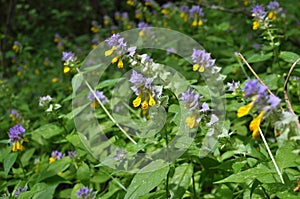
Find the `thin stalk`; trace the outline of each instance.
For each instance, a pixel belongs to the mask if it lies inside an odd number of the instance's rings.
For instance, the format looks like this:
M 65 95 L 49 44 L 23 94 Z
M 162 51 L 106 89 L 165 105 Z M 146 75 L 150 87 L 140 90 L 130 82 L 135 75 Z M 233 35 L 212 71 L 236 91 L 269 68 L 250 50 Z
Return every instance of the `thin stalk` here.
M 83 79 L 86 85 L 89 89 L 97 101 L 99 103 L 101 107 L 110 119 L 121 131 L 133 144 L 137 144 L 134 139 L 130 137 L 127 133 L 118 123 L 112 116 L 109 112 L 105 107 L 101 101 L 97 96 L 95 93 L 95 92 L 90 85 L 85 79 Z M 79 72 L 77 73 L 81 73 L 81 72 L 77 67 L 76 70 Z
M 240 66 L 245 76 L 248 77 L 249 76 L 246 71 L 240 59 L 237 59 Z
M 261 136 L 265 146 L 274 165 L 275 168 L 279 176 L 281 181 L 283 184 L 285 183 L 283 179 L 282 175 L 276 162 L 267 143 L 265 138 L 259 126 L 259 130 L 260 136 Z

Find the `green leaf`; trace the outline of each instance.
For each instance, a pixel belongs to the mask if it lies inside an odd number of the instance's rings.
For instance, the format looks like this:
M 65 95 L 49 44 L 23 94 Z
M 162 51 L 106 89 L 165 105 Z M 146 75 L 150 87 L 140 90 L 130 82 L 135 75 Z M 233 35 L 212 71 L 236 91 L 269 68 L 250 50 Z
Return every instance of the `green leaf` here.
M 191 178 L 192 178 L 193 170 L 193 166 L 190 164 L 184 164 L 177 167 L 176 167 L 174 175 L 170 183 L 171 190 L 174 194 L 173 193 L 171 199 L 181 199 L 184 194 L 189 186 Z
M 293 52 L 285 51 L 281 51 L 279 55 L 279 58 L 283 59 L 284 61 L 290 63 L 294 63 L 299 57 L 300 59 L 300 56 L 297 54 Z M 299 65 L 299 62 L 298 63 Z
M 295 161 L 300 159 L 298 155 L 292 152 L 294 149 L 294 143 L 292 142 L 285 142 L 282 147 L 280 147 L 277 151 L 275 158 L 278 165 L 280 169 L 282 169 L 290 167 L 296 167 L 300 165 Z
M 79 74 L 76 74 L 72 79 L 73 94 L 74 93 L 75 93 L 82 83 L 82 82 L 84 79 L 83 80 L 83 76 L 80 72 Z
M 165 199 L 166 197 L 166 191 L 164 190 L 158 190 L 160 191 L 156 191 L 153 193 L 149 193 L 142 196 L 138 197 L 138 199 Z
M 29 198 L 34 199 L 52 199 L 53 197 L 53 195 L 58 184 L 56 182 L 56 184 L 36 183 L 31 189 L 31 190 L 25 192 L 19 195 L 18 199 L 27 199 Z
M 90 180 L 90 171 L 89 167 L 86 163 L 82 162 L 84 163 L 80 166 L 79 167 L 76 173 L 77 179 L 81 181 L 83 184 L 88 185 Z
M 4 160 L 4 172 L 5 176 L 7 176 L 9 172 L 16 160 L 18 155 L 19 154 L 15 152 L 11 152 L 13 153 L 8 154 L 6 158 Z
M 152 162 L 148 165 L 142 169 L 141 168 L 140 172 L 135 175 L 129 187 L 126 196 L 125 194 L 125 199 L 135 199 L 139 197 L 140 196 L 144 195 L 160 184 L 161 182 L 166 176 L 169 170 L 169 168 L 162 160 L 158 160 L 153 162 Z
M 26 166 L 29 164 L 29 161 L 32 157 L 35 151 L 35 148 L 30 148 L 32 149 L 25 150 L 24 154 L 22 155 L 20 159 L 24 168 Z
M 45 138 L 45 139 L 49 139 L 62 133 L 63 129 L 62 128 L 55 125 L 55 124 L 49 123 L 51 124 L 46 124 L 37 129 L 32 132 L 32 134 L 38 134 Z
M 216 184 L 223 183 L 231 182 L 238 183 L 245 183 L 253 181 L 255 179 L 263 178 L 264 177 L 268 177 L 271 175 L 275 174 L 275 171 L 272 171 L 265 166 L 264 166 L 261 164 L 254 168 L 251 168 L 247 170 L 231 175 L 228 177 L 222 180 L 215 182 Z
M 115 78 L 117 79 L 112 79 L 101 81 L 96 88 L 98 89 L 102 89 L 106 87 L 115 86 L 117 82 L 118 83 L 120 80 L 121 82 L 121 78 Z
M 253 63 L 265 61 L 269 59 L 273 56 L 273 53 L 268 53 L 263 55 L 257 54 L 255 54 L 248 58 L 247 57 L 247 62 L 249 63 Z

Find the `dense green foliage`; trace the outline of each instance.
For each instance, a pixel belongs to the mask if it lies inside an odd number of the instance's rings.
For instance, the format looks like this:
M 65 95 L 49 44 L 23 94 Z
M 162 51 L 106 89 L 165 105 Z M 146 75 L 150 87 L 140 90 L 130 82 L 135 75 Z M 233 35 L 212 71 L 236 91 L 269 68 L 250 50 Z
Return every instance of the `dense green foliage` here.
M 299 198 L 300 182 L 300 131 L 299 127 L 300 101 L 300 68 L 298 63 L 300 56 L 300 25 L 299 2 L 295 0 L 282 1 L 273 9 L 269 7 L 270 1 L 239 0 L 235 1 L 176 1 L 172 3 L 165 1 L 102 1 L 98 0 L 82 1 L 1 1 L 1 22 L 0 45 L 1 51 L 0 66 L 0 196 L 4 198 L 84 198 L 84 191 L 88 192 L 90 198 L 115 199 L 156 198 Z M 114 44 L 110 46 L 106 39 L 119 32 L 127 44 L 125 52 Z M 269 88 L 261 86 L 262 93 L 246 95 L 250 80 L 257 79 Z M 188 87 L 203 97 L 189 103 L 183 96 Z M 132 78 L 133 69 L 144 76 L 143 86 Z M 208 59 L 195 61 L 193 48 L 206 50 L 197 52 Z M 192 42 L 187 45 L 170 29 L 181 33 Z M 265 8 L 262 16 L 252 8 L 259 4 Z M 101 78 L 89 91 L 88 85 L 92 78 Z M 163 28 L 163 32 L 147 30 L 147 26 Z M 138 48 L 150 42 L 155 46 L 147 49 Z M 132 56 L 127 54 L 134 45 L 138 47 Z M 135 155 L 144 153 L 152 155 L 139 159 Z M 139 37 L 136 42 L 129 41 L 136 33 Z M 118 111 L 118 107 L 125 107 L 130 113 Z M 98 122 L 100 126 L 88 126 L 93 120 Z M 149 61 L 141 54 L 148 54 L 154 61 Z M 171 148 L 178 149 L 180 155 L 173 159 L 177 154 Z M 92 134 L 100 128 L 98 137 Z M 199 6 L 195 14 L 190 10 Z M 209 140 L 212 133 L 216 142 Z M 231 82 L 236 82 L 236 88 L 232 88 Z M 216 114 L 219 121 L 212 121 Z M 161 36 L 169 42 L 164 44 Z M 279 104 L 275 103 L 278 98 L 282 99 Z M 103 135 L 108 139 L 99 141 Z M 197 112 L 192 108 L 203 108 Z M 211 110 L 204 110 L 207 104 Z M 220 72 L 210 72 L 219 68 Z M 160 50 L 153 47 L 161 45 Z M 92 90 L 101 91 L 101 95 Z M 208 65 L 215 58 L 215 63 Z

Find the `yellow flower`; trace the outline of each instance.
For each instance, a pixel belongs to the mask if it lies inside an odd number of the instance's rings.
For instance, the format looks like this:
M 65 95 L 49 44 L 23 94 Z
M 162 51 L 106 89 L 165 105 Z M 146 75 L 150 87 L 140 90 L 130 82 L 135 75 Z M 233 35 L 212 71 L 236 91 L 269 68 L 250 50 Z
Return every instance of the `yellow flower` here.
M 56 161 L 56 157 L 50 157 L 49 159 L 49 163 L 54 163 L 52 162 Z
M 257 30 L 259 26 L 260 25 L 258 21 L 254 21 L 253 24 L 253 30 Z
M 156 103 L 156 102 L 152 96 L 150 94 L 149 104 L 150 106 L 154 106 Z
M 142 31 L 140 31 L 139 34 L 139 36 L 142 36 L 140 37 L 144 36 L 144 32 Z
M 105 51 L 105 56 L 110 56 L 114 51 L 115 50 L 118 48 L 115 46 L 114 46 L 109 50 Z
M 19 51 L 19 46 L 15 44 L 14 44 L 12 48 L 17 54 Z
M 197 26 L 197 22 L 196 18 L 195 18 L 191 25 L 192 26 L 194 27 Z
M 59 81 L 60 80 L 56 77 L 52 78 L 51 82 L 52 80 L 52 83 L 55 83 Z
M 118 65 L 117 63 L 118 68 L 123 68 L 123 62 L 121 58 L 119 58 Z
M 40 72 L 39 69 L 35 69 L 35 71 L 34 71 L 37 76 Z
M 276 11 L 270 11 L 268 14 L 268 18 L 274 20 L 274 22 L 277 18 L 276 13 L 277 15 Z
M 97 27 L 93 26 L 92 28 L 91 26 L 91 31 L 95 33 L 99 32 L 99 29 Z
M 138 107 L 141 103 L 141 98 L 139 95 L 133 102 L 133 106 L 136 107 Z
M 111 63 L 113 64 L 117 62 L 119 58 L 119 56 L 113 58 Z
M 142 105 L 142 109 L 147 109 L 148 107 L 148 102 L 149 101 L 145 100 Z
M 19 150 L 22 151 L 24 151 L 25 148 L 24 147 L 21 143 L 22 142 L 18 141 L 13 143 L 12 151 L 15 152 Z
M 252 131 L 257 131 L 260 125 L 261 121 L 262 118 L 265 112 L 266 111 L 262 111 L 259 115 L 252 120 L 249 126 L 249 129 Z
M 244 6 L 248 6 L 249 4 L 249 0 L 244 0 Z
M 198 69 L 199 64 L 198 66 L 198 64 L 194 64 L 193 67 L 193 71 L 197 71 Z
M 166 9 L 162 9 L 161 13 L 165 15 L 169 14 L 169 11 Z
M 135 5 L 134 4 L 134 1 L 132 0 L 127 0 L 127 4 L 131 6 Z
M 203 25 L 203 21 L 200 19 L 198 22 L 198 26 L 202 26 Z
M 186 122 L 189 128 L 194 128 L 195 126 L 196 117 L 193 115 L 194 116 L 190 116 L 186 118 Z
M 199 72 L 204 72 L 204 65 L 203 63 L 199 69 Z
M 237 117 L 239 118 L 244 116 L 247 115 L 253 106 L 254 104 L 254 102 L 252 102 L 239 108 L 237 113 Z
M 64 74 L 68 73 L 70 71 L 70 67 L 69 67 L 65 65 L 64 68 Z

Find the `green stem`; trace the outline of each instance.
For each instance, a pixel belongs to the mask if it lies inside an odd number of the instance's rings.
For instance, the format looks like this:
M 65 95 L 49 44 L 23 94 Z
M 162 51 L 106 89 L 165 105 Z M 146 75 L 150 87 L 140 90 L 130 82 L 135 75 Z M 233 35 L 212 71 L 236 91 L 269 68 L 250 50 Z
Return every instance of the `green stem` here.
M 90 85 L 85 79 L 83 79 L 86 85 L 97 101 L 100 105 L 101 107 L 105 112 L 109 118 L 121 131 L 133 144 L 137 144 L 134 139 L 130 137 L 127 133 L 117 122 L 112 116 L 109 112 L 105 107 L 101 101 L 97 96 L 95 93 L 95 92 Z M 78 73 L 82 75 L 81 71 L 77 68 L 75 69 L 79 72 Z
M 278 174 L 282 183 L 284 184 L 285 183 L 283 179 L 282 175 L 276 162 L 267 143 L 265 138 L 259 126 L 259 130 L 260 136 L 261 136 L 264 143 L 271 159 Z
M 237 59 L 240 66 L 246 78 L 250 77 L 249 76 L 246 71 L 243 64 L 240 59 Z

